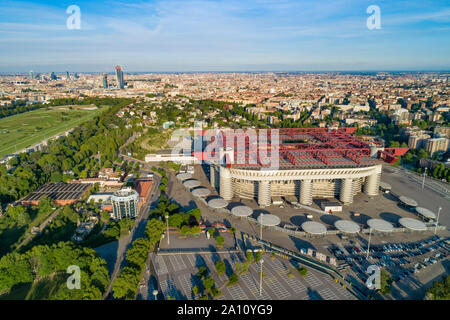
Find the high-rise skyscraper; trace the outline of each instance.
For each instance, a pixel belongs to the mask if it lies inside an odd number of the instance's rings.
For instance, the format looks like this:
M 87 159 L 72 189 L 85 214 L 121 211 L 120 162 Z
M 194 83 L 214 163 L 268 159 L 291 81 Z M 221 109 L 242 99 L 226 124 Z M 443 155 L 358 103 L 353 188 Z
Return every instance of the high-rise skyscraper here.
M 121 66 L 116 66 L 115 69 L 116 75 L 117 87 L 120 89 L 124 89 L 124 80 L 122 68 Z
M 34 72 L 32 69 L 29 73 L 29 76 L 32 81 L 34 78 Z
M 66 79 L 69 80 L 70 79 L 70 75 L 68 71 L 66 71 Z
M 107 75 L 106 72 L 103 76 L 103 88 L 106 89 L 108 88 L 108 82 Z
M 57 80 L 57 77 L 54 72 L 51 72 L 50 77 L 51 80 Z

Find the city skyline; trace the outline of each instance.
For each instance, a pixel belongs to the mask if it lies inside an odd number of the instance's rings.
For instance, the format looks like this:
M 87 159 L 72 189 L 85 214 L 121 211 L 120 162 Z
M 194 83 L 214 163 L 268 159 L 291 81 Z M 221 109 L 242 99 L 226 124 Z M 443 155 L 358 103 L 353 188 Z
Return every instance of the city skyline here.
M 70 15 L 65 11 L 72 3 L 49 1 L 5 1 L 0 16 L 0 42 L 4 48 L 0 54 L 0 72 L 63 72 L 70 70 L 81 72 L 108 72 L 111 65 L 123 65 L 128 72 L 148 71 L 155 72 L 312 71 L 439 71 L 450 69 L 450 44 L 444 40 L 450 36 L 450 6 L 444 1 L 432 1 L 426 4 L 416 1 L 379 2 L 346 0 L 316 3 L 309 1 L 248 1 L 244 3 L 236 1 L 156 1 L 97 2 L 78 1 L 75 5 L 79 6 L 81 13 L 81 30 L 68 30 L 65 23 Z M 372 15 L 366 12 L 370 5 L 380 6 L 381 29 L 370 30 L 366 25 L 367 19 Z

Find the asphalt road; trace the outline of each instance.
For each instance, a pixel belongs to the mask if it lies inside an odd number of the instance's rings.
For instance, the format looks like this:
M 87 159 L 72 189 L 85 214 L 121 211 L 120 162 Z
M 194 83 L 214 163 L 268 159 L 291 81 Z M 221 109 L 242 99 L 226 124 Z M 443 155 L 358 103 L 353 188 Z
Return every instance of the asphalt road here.
M 148 220 L 149 212 L 152 205 L 159 197 L 159 185 L 161 179 L 159 175 L 155 174 L 153 180 L 152 190 L 144 205 L 142 207 L 128 236 L 122 238 L 118 240 L 117 255 L 114 270 L 111 275 L 110 279 L 111 279 L 107 289 L 104 295 L 104 298 L 108 298 L 111 294 L 112 285 L 115 279 L 119 273 L 121 268 L 124 266 L 126 253 L 130 247 L 132 242 L 136 239 L 144 236 L 145 232 L 145 228 Z
M 425 180 L 425 186 L 422 190 L 422 180 L 412 173 L 407 171 L 390 166 L 384 165 L 381 180 L 390 184 L 394 193 L 412 198 L 417 202 L 420 207 L 424 207 L 436 213 L 438 212 L 438 207 L 442 207 L 439 219 L 439 223 L 446 226 L 448 230 L 450 226 L 450 197 L 445 195 L 445 184 L 430 179 L 426 177 Z

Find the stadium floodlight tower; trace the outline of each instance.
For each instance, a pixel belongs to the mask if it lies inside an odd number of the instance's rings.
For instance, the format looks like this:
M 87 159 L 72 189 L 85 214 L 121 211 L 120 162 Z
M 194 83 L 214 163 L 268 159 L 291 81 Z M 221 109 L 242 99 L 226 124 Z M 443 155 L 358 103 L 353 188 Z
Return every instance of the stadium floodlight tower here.
M 219 188 L 220 196 L 225 200 L 231 200 L 233 197 L 233 189 L 232 176 L 228 165 L 234 163 L 234 152 L 233 148 L 229 147 L 223 147 L 219 149 L 219 163 L 221 164 L 220 169 L 220 184 Z

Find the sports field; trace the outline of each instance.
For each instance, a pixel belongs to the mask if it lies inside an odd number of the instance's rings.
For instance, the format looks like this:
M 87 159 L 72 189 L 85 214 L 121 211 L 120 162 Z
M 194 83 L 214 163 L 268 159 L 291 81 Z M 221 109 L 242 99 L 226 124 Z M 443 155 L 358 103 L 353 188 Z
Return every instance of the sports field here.
M 58 135 L 90 119 L 106 110 L 106 106 L 96 110 L 90 106 L 77 106 L 72 109 L 61 106 L 57 107 L 44 108 L 0 119 L 0 158 L 4 156 L 34 145 L 44 140 Z

